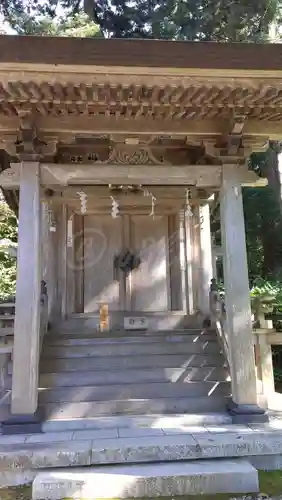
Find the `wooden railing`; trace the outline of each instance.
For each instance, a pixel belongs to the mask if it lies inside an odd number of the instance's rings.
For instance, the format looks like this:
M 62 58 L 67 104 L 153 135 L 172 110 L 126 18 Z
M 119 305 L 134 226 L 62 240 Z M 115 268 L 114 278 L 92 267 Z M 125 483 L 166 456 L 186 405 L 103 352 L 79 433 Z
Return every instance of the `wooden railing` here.
M 215 328 L 221 349 L 230 368 L 230 361 L 228 339 L 228 334 L 226 324 L 226 318 L 224 302 L 219 292 L 217 284 L 215 279 L 212 279 L 210 289 L 210 313 L 212 326 Z
M 14 330 L 15 308 L 15 299 L 11 297 L 11 300 L 0 304 L 0 338 L 1 336 L 0 345 L 0 406 L 10 396 L 11 390 L 5 390 L 5 382 L 8 372 L 8 366 L 13 357 L 13 340 Z M 48 309 L 48 296 L 46 283 L 42 280 L 41 285 L 40 310 L 40 354 L 42 348 L 44 337 L 48 329 L 49 320 Z
M 277 345 L 282 345 L 282 332 L 277 332 L 275 328 L 273 328 L 273 320 L 281 318 L 281 313 L 278 315 L 272 312 L 274 304 L 274 300 L 265 299 L 262 297 L 255 297 L 252 301 L 253 323 L 253 335 L 255 354 L 257 372 L 258 388 L 258 392 L 263 396 L 266 406 L 269 406 L 272 397 L 275 393 L 274 373 L 273 369 L 272 350 L 272 346 Z

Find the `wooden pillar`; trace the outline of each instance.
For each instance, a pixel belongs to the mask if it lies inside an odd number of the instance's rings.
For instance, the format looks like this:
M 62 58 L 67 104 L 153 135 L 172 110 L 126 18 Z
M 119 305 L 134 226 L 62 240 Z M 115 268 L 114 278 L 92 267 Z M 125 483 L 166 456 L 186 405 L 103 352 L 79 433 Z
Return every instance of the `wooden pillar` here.
M 182 293 L 182 310 L 187 314 L 192 315 L 194 312 L 193 282 L 193 254 L 192 256 L 193 247 L 192 217 L 185 214 L 185 210 L 180 210 L 180 230 L 179 234 L 180 244 L 180 263 L 181 271 Z
M 238 181 L 237 167 L 233 165 L 224 165 L 222 185 L 220 196 L 221 233 L 222 239 L 224 271 L 225 301 L 226 310 L 232 386 L 232 402 L 230 410 L 236 422 L 260 421 L 265 419 L 263 410 L 258 407 L 257 402 L 256 377 L 251 314 L 249 286 L 245 234 L 244 218 L 241 187 Z
M 186 268 L 186 306 L 187 314 L 191 315 L 195 313 L 194 295 L 193 290 L 194 286 L 193 277 L 193 230 L 192 223 L 193 225 L 193 220 L 192 216 L 185 215 L 184 223 L 185 237 L 185 246 Z
M 200 219 L 199 206 L 194 206 L 192 210 L 193 211 L 193 215 L 190 222 L 191 237 L 192 251 L 192 272 L 193 294 L 193 300 L 194 312 L 200 311 L 201 296 L 200 269 Z
M 59 264 L 58 269 L 58 302 L 60 311 L 60 316 L 63 320 L 67 314 L 67 208 L 65 204 L 60 207 L 60 211 L 58 215 L 58 252 L 57 259 Z
M 84 216 L 80 214 L 74 214 L 74 239 L 73 243 L 74 249 L 74 276 L 75 298 L 74 313 L 84 313 Z
M 75 268 L 76 264 L 75 255 L 75 241 L 74 218 L 75 216 L 73 211 L 68 205 L 67 210 L 67 237 L 66 260 L 66 309 L 66 316 L 67 316 L 75 312 Z
M 186 315 L 188 311 L 188 294 L 187 271 L 187 265 L 186 246 L 186 242 L 185 219 L 185 211 L 180 209 L 179 218 L 179 242 L 180 258 L 181 280 L 181 302 L 182 310 Z
M 47 201 L 43 201 L 41 207 L 41 216 L 42 220 L 41 225 L 41 249 L 42 254 L 41 261 L 41 266 L 42 270 L 41 279 L 45 281 L 47 285 L 48 297 L 48 318 L 52 321 L 56 316 L 57 290 L 57 261 L 56 257 L 57 241 L 56 212 L 54 208 L 51 204 L 48 205 Z M 50 224 L 49 211 L 51 207 L 52 219 L 52 225 Z
M 40 191 L 40 164 L 33 162 L 23 162 L 21 166 L 18 245 L 17 272 L 16 299 L 16 311 L 14 335 L 13 368 L 12 390 L 11 411 L 12 415 L 27 416 L 34 415 L 37 409 L 38 401 L 38 380 L 40 333 L 40 292 L 41 270 L 41 249 L 40 238 L 41 214 Z
M 201 276 L 200 277 L 200 284 L 201 288 L 200 297 L 200 308 L 204 315 L 209 315 L 210 311 L 210 306 L 209 297 L 211 280 L 213 276 L 212 269 L 212 257 L 211 240 L 210 217 L 210 208 L 208 203 L 204 204 L 199 207 L 200 227 L 200 260 L 201 264 L 200 269 Z
M 132 307 L 132 273 L 126 273 L 121 272 L 119 275 L 120 297 L 121 305 L 121 310 L 127 311 L 131 311 Z M 122 229 L 123 233 L 122 238 L 122 245 L 123 249 L 132 249 L 132 244 L 131 223 L 131 219 L 129 214 L 124 214 L 122 217 Z
M 168 226 L 169 248 L 169 258 L 170 280 L 170 284 L 171 310 L 178 311 L 182 309 L 182 295 L 181 288 L 182 290 L 181 277 L 180 248 L 180 218 L 176 215 L 168 215 Z

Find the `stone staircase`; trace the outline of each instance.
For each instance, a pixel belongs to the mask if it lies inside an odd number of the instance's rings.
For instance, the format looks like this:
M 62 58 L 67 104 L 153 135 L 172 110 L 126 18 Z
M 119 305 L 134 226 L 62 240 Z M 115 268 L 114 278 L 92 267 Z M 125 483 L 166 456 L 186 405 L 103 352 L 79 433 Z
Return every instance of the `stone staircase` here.
M 60 328 L 46 334 L 41 357 L 39 403 L 44 409 L 46 419 L 41 434 L 21 436 L 0 436 L 1 453 L 5 457 L 2 484 L 12 485 L 32 482 L 32 500 L 92 498 L 93 491 L 96 498 L 147 498 L 224 493 L 238 493 L 257 492 L 259 488 L 255 457 L 263 445 L 267 458 L 278 445 L 275 435 L 271 447 L 265 436 L 258 441 L 258 432 L 250 428 L 233 427 L 225 409 L 231 390 L 228 371 L 214 331 L 196 329 L 145 332 L 117 331 L 102 334 L 82 324 L 82 328 Z M 24 465 L 7 475 L 15 463 Z
M 230 395 L 230 383 L 227 369 L 214 332 L 193 329 L 180 331 L 147 333 L 143 332 L 122 331 L 103 334 L 83 328 L 78 331 L 68 331 L 64 329 L 46 335 L 41 358 L 39 403 L 44 409 L 46 419 L 78 419 L 124 415 L 145 415 L 187 413 L 191 414 L 225 412 L 227 399 Z

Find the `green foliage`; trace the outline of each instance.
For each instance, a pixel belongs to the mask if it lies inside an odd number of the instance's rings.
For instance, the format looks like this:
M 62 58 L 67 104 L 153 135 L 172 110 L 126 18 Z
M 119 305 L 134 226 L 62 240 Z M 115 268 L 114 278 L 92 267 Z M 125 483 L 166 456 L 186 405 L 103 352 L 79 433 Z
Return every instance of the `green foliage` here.
M 109 36 L 120 37 L 165 38 L 169 39 L 233 41 L 259 41 L 268 38 L 269 24 L 278 16 L 278 0 L 213 0 L 168 0 L 164 1 L 154 0 L 100 0 L 92 1 L 88 0 L 87 4 L 88 12 L 93 15 L 101 30 Z M 69 7 L 74 6 L 74 0 L 69 0 L 64 3 Z
M 277 142 L 272 142 L 268 150 L 263 153 L 256 153 L 251 156 L 250 163 L 250 168 L 260 175 L 267 178 L 268 182 L 268 186 L 263 188 L 244 188 L 243 193 L 247 246 L 250 282 L 252 283 L 255 278 L 259 276 L 273 281 L 278 280 L 282 281 L 282 219 L 281 215 L 282 211 L 281 189 L 278 160 L 278 156 L 281 150 L 281 143 Z
M 37 24 L 38 17 L 52 19 L 56 17 L 58 7 L 65 10 L 66 16 L 86 12 L 95 23 L 99 25 L 103 35 L 110 37 L 159 38 L 181 40 L 252 41 L 264 41 L 268 39 L 269 27 L 274 20 L 280 21 L 280 0 L 274 0 L 113 0 L 41 0 L 1 0 L 0 11 L 11 26 L 19 33 L 33 32 L 33 25 Z
M 259 278 L 254 281 L 253 286 L 250 291 L 251 299 L 256 300 L 254 299 L 259 299 L 261 303 L 266 305 L 270 304 L 277 309 L 282 308 L 282 282 L 277 282 L 279 281 L 273 282 L 269 281 Z
M 8 252 L 0 246 L 0 299 L 4 299 L 15 294 L 16 276 L 16 259 L 10 256 Z M 17 219 L 15 215 L 4 201 L 0 201 L 0 240 L 5 240 L 7 243 L 16 244 L 17 240 L 17 225 L 18 227 Z
M 54 19 L 50 16 L 29 16 L 27 13 L 20 17 L 16 16 L 11 19 L 10 23 L 15 30 L 20 34 L 53 36 L 59 36 L 78 37 L 82 38 L 89 37 L 97 37 L 102 36 L 98 25 L 94 23 L 94 21 L 89 18 L 87 14 L 81 12 L 71 16 L 61 17 Z

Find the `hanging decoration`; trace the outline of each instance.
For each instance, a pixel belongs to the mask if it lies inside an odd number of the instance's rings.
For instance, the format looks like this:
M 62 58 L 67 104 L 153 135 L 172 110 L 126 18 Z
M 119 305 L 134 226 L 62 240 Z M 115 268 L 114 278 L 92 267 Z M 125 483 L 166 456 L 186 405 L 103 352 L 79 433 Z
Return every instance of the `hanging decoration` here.
M 185 216 L 186 216 L 190 217 L 194 215 L 193 214 L 191 207 L 190 200 L 191 196 L 191 192 L 190 189 L 186 189 L 185 192 Z
M 119 204 L 117 200 L 112 196 L 111 195 L 112 205 L 112 209 L 111 214 L 112 218 L 116 219 L 119 215 L 120 210 L 119 208 Z
M 143 194 L 144 192 L 144 196 L 151 197 L 151 211 L 149 215 L 150 216 L 154 218 L 155 214 L 156 197 L 147 189 L 144 189 Z
M 79 195 L 81 206 L 81 214 L 85 214 L 87 211 L 87 195 L 84 191 L 81 191 L 77 192 L 78 197 Z
M 46 210 L 46 214 L 48 223 L 49 231 L 52 232 L 56 232 L 56 224 L 54 219 L 53 212 L 51 205 L 48 205 L 48 203 L 45 204 Z

